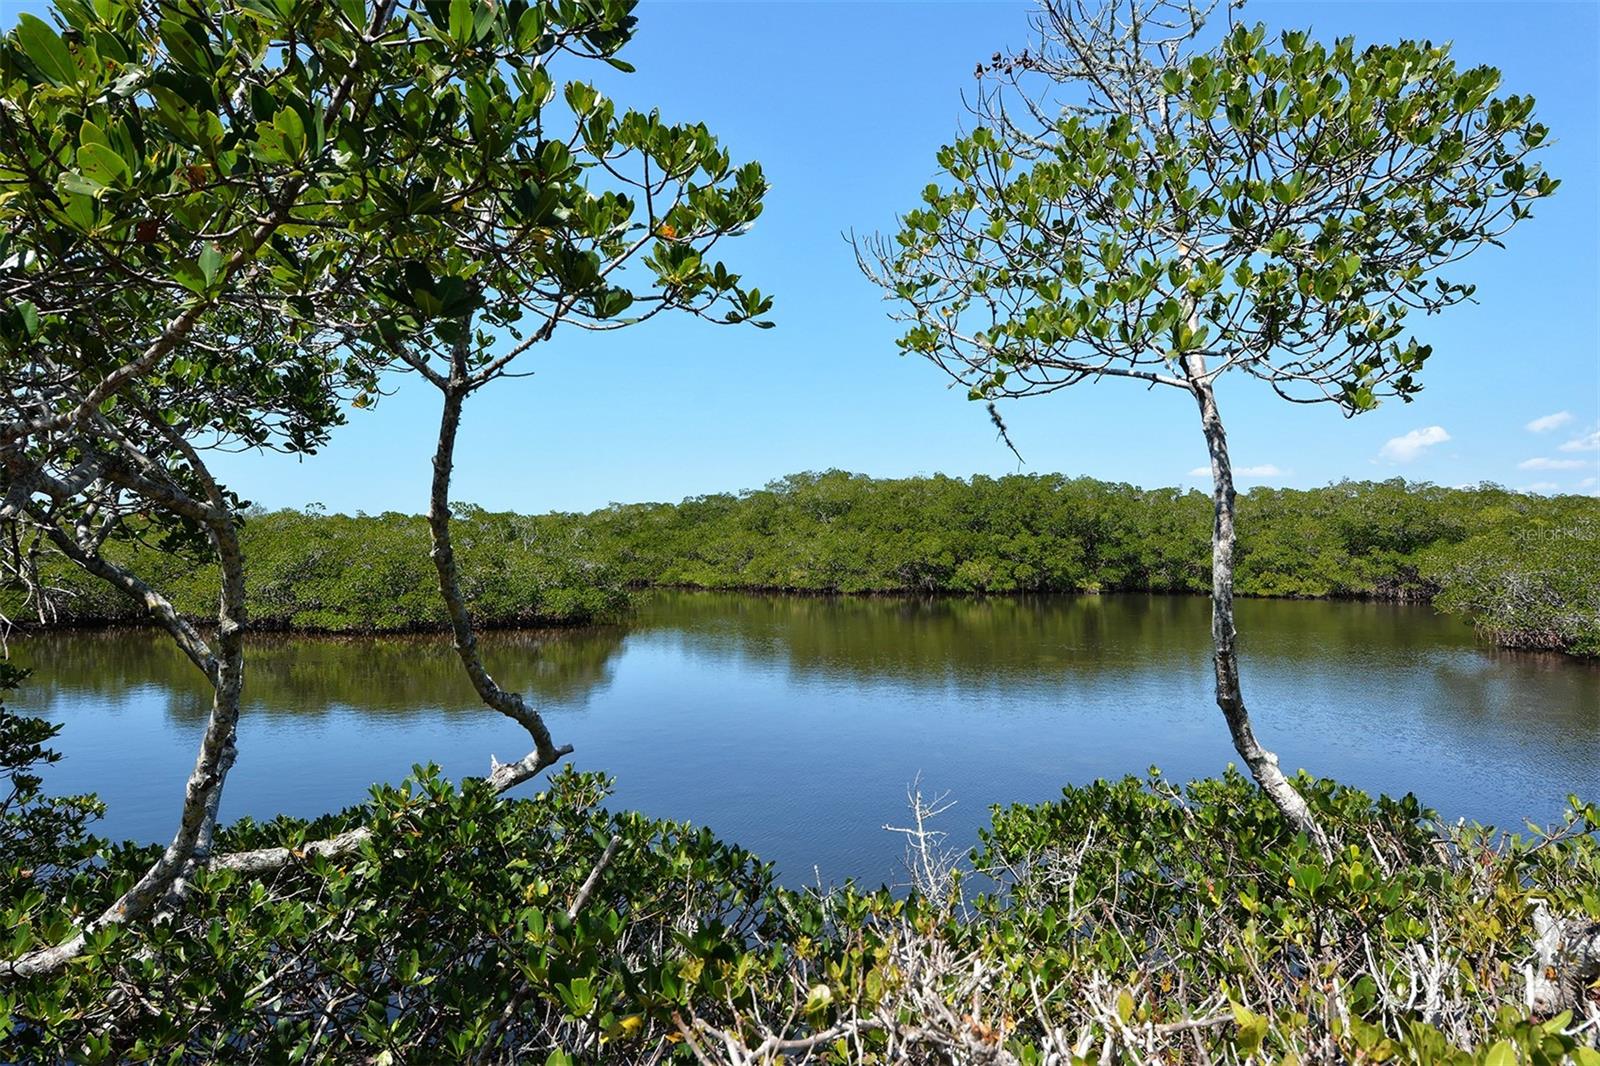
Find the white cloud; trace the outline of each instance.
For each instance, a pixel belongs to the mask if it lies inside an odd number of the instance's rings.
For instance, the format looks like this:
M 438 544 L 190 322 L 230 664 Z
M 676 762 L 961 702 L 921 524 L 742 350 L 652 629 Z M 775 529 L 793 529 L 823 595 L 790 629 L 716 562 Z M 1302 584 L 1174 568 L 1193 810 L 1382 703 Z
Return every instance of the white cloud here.
M 1537 482 L 1517 487 L 1517 491 L 1525 493 L 1545 493 L 1554 491 L 1559 487 L 1555 482 Z
M 1380 457 L 1396 463 L 1410 462 L 1419 457 L 1425 449 L 1452 439 L 1446 430 L 1436 425 L 1410 431 L 1402 436 L 1389 439 L 1382 447 L 1379 453 Z
M 1567 452 L 1590 451 L 1600 450 L 1600 430 L 1596 430 L 1583 436 L 1578 437 L 1559 445 L 1559 450 Z
M 1577 485 L 1581 488 L 1593 488 L 1600 484 L 1600 479 L 1592 476 L 1581 479 Z
M 1546 457 L 1535 457 L 1518 463 L 1518 469 L 1525 470 L 1546 470 L 1544 471 L 1586 469 L 1591 465 L 1588 461 L 1579 459 L 1554 459 Z
M 1534 419 L 1525 425 L 1526 430 L 1533 433 L 1543 433 L 1560 427 L 1570 422 L 1573 416 L 1570 412 L 1564 410 Z
M 1274 464 L 1269 463 L 1250 466 L 1237 467 L 1233 468 L 1234 476 L 1242 478 L 1266 478 L 1283 476 L 1286 472 Z M 1196 467 L 1189 472 L 1189 476 L 1195 478 L 1208 478 L 1212 475 L 1209 467 Z

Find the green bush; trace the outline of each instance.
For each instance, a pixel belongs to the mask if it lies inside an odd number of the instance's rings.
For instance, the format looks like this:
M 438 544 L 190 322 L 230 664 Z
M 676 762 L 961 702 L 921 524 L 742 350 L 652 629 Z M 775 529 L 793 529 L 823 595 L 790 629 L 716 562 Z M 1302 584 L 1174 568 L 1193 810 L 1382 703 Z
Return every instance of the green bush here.
M 319 515 L 287 510 L 249 514 L 240 537 L 247 562 L 247 596 L 252 624 L 258 628 L 371 633 L 445 628 L 447 622 L 430 554 L 431 543 L 425 518 L 389 512 L 378 516 Z M 539 520 L 460 507 L 453 532 L 463 588 L 479 625 L 494 627 L 582 624 L 614 618 L 626 607 L 627 595 L 619 580 L 562 532 L 541 528 Z M 129 565 L 167 595 L 182 613 L 198 619 L 215 615 L 217 567 L 203 559 L 115 543 L 107 548 L 111 558 Z M 92 624 L 141 621 L 141 607 L 103 582 L 57 559 L 41 576 L 55 590 L 53 623 Z M 16 618 L 35 614 L 14 586 L 0 596 L 0 607 Z
M 659 504 L 617 506 L 587 515 L 548 515 L 537 521 L 566 530 L 630 584 L 828 592 L 984 593 L 1134 591 L 1201 594 L 1210 591 L 1210 498 L 1200 491 L 1156 490 L 1057 475 L 887 479 L 831 471 L 790 476 L 756 491 Z M 1586 496 L 1527 496 L 1492 486 L 1457 490 L 1393 480 L 1384 482 L 1343 482 L 1312 490 L 1256 488 L 1239 498 L 1236 592 L 1243 596 L 1336 597 L 1429 601 L 1468 618 L 1499 643 L 1593 655 L 1600 644 L 1600 573 L 1584 562 L 1599 557 L 1600 501 Z
M 1521 964 L 1530 951 L 1529 900 L 1537 895 L 1561 912 L 1600 920 L 1600 809 L 1574 802 L 1568 823 L 1547 837 L 1499 839 L 1476 827 L 1442 831 L 1412 797 L 1379 800 L 1323 780 L 1298 783 L 1339 844 L 1331 861 L 1289 830 L 1267 800 L 1239 773 L 1175 788 L 1158 776 L 1067 788 L 1055 802 L 1004 809 L 957 870 L 930 846 L 913 857 L 919 883 L 906 893 L 858 887 L 789 891 L 753 856 L 697 827 L 604 810 L 605 778 L 564 770 L 535 798 L 505 800 L 473 780 L 456 789 L 425 767 L 402 788 L 376 788 L 365 806 L 313 821 L 240 822 L 218 833 L 219 851 L 302 843 L 363 823 L 373 832 L 355 855 L 303 858 L 264 877 L 202 871 L 186 906 L 165 922 L 96 933 L 81 958 L 55 976 L 0 982 L 0 1060 L 22 1062 L 688 1062 L 755 1050 L 824 1062 L 1032 1063 L 1137 1060 L 1600 1064 L 1593 1027 L 1582 1030 L 1571 1012 L 1536 1018 L 1522 1004 Z M 141 872 L 152 850 L 127 845 L 89 849 L 80 824 L 39 838 L 59 855 L 48 878 L 20 872 L 21 852 L 4 853 L 10 954 L 60 938 Z
M 1057 475 L 878 479 L 834 471 L 792 475 L 753 492 L 690 498 L 678 504 L 619 505 L 587 514 L 513 515 L 460 507 L 456 535 L 466 591 L 478 619 L 493 626 L 582 623 L 614 617 L 626 604 L 626 585 L 846 593 L 1209 592 L 1211 500 L 1200 491 L 1156 490 Z M 1500 644 L 1600 653 L 1600 571 L 1587 563 L 1600 556 L 1600 500 L 1577 496 L 1536 497 L 1488 486 L 1458 490 L 1396 481 L 1343 482 L 1312 490 L 1255 488 L 1240 498 L 1236 591 L 1243 596 L 1343 597 L 1431 601 L 1472 621 Z M 353 517 L 280 511 L 250 515 L 244 526 L 252 617 L 263 627 L 373 632 L 442 626 L 424 519 L 391 513 Z M 97 580 L 57 564 L 46 573 L 61 622 L 128 621 L 138 616 L 134 605 Z M 202 562 L 117 545 L 187 612 L 198 617 L 212 612 L 216 571 Z M 36 613 L 14 588 L 0 591 L 0 609 L 19 619 Z
M 1434 601 L 1440 608 L 1466 615 L 1496 642 L 1513 647 L 1560 649 L 1581 655 L 1600 656 L 1600 582 L 1595 561 L 1600 559 L 1600 520 L 1593 509 L 1569 498 L 1565 507 L 1551 506 L 1521 522 L 1500 524 L 1430 553 L 1424 565 L 1442 590 Z
M 27 673 L 0 661 L 0 854 L 5 857 L 5 881 L 0 886 L 0 909 L 14 909 L 42 883 L 58 883 L 93 859 L 101 843 L 87 833 L 87 826 L 103 812 L 103 806 L 91 797 L 45 797 L 39 770 L 59 760 L 59 754 L 47 746 L 61 728 L 41 718 L 12 714 L 4 706 L 4 696 L 19 685 Z

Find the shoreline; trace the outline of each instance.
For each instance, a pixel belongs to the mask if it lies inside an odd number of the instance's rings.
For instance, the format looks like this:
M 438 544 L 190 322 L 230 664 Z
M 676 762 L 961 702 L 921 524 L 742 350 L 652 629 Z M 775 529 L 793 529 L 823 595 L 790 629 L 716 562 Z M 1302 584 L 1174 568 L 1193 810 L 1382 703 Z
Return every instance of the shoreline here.
M 660 592 L 715 594 L 734 596 L 817 599 L 1018 601 L 1032 598 L 1143 597 L 1206 598 L 1210 593 L 1191 590 L 1105 589 L 980 591 L 896 588 L 851 590 L 749 585 L 715 586 L 684 583 L 633 584 L 627 590 L 630 597 Z M 1414 608 L 1427 607 L 1474 630 L 1480 646 L 1499 652 L 1558 656 L 1561 660 L 1600 664 L 1600 655 L 1587 654 L 1517 632 L 1493 633 L 1463 614 L 1435 607 L 1436 592 L 1425 596 L 1358 593 L 1315 596 L 1237 593 L 1235 600 L 1367 604 Z M 337 628 L 288 625 L 276 620 L 250 626 L 251 637 L 313 638 L 318 640 L 427 639 L 448 636 L 449 628 L 445 622 L 421 622 L 401 628 Z M 633 601 L 609 617 L 562 620 L 521 621 L 491 618 L 474 620 L 483 633 L 561 635 L 628 626 L 639 605 Z M 41 625 L 36 621 L 13 621 L 10 632 L 18 637 L 56 633 L 108 633 L 159 628 L 139 618 L 107 617 Z M 197 616 L 186 616 L 191 623 L 208 632 L 212 620 Z

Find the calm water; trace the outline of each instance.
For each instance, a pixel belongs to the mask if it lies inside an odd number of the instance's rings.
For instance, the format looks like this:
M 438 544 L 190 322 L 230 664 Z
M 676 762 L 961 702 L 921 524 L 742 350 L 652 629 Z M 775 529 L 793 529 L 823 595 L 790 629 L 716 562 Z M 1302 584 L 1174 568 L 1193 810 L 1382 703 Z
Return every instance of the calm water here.
M 558 741 L 575 745 L 574 765 L 616 776 L 614 804 L 701 823 L 777 862 L 787 880 L 899 879 L 900 840 L 880 827 L 902 820 L 909 781 L 958 800 L 944 823 L 964 847 L 992 804 L 1048 799 L 1066 783 L 1160 767 L 1176 778 L 1218 773 L 1233 755 L 1210 694 L 1208 604 L 1203 598 L 1125 596 L 911 601 L 663 593 L 648 598 L 628 626 L 573 633 L 488 634 L 484 653 L 497 679 L 536 695 Z M 1600 796 L 1600 668 L 1552 656 L 1498 652 L 1476 644 L 1469 628 L 1420 606 L 1246 600 L 1239 605 L 1246 693 L 1261 733 L 1289 767 L 1303 766 L 1377 791 L 1413 792 L 1443 814 L 1511 825 L 1557 817 L 1569 792 Z M 251 646 L 239 758 L 224 799 L 223 817 L 315 814 L 362 800 L 369 782 L 402 779 L 415 761 L 437 761 L 451 777 L 485 772 L 491 752 L 504 760 L 524 755 L 528 741 L 513 724 L 477 706 L 448 645 L 437 639 L 261 639 Z M 56 791 L 97 790 L 110 807 L 101 832 L 154 840 L 169 837 L 209 701 L 204 683 L 164 637 L 151 631 L 48 634 L 13 642 L 13 657 L 36 672 L 15 703 L 65 723 L 49 785 Z

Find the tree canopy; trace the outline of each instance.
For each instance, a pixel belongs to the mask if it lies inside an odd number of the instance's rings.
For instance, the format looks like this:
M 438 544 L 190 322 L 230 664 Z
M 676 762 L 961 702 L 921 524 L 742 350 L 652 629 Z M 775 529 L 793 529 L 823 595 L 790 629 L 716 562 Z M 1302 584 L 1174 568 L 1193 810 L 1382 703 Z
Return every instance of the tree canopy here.
M 1472 296 L 1472 284 L 1448 279 L 1446 269 L 1483 244 L 1494 243 L 1558 185 L 1531 157 L 1548 136 L 1526 95 L 1499 96 L 1500 73 L 1489 67 L 1460 68 L 1445 45 L 1413 41 L 1360 47 L 1348 37 L 1327 45 L 1298 30 L 1269 39 L 1264 25 L 1232 25 L 1215 48 L 1195 47 L 1192 30 L 1135 48 L 1113 23 L 1084 26 L 1057 4 L 1048 8 L 1044 48 L 997 59 L 979 109 L 983 124 L 937 153 L 941 174 L 893 237 L 875 243 L 866 265 L 903 306 L 903 350 L 928 356 L 969 387 L 974 398 L 1030 394 L 1106 375 L 1180 385 L 1187 353 L 1210 356 L 1207 381 L 1236 366 L 1297 401 L 1334 401 L 1351 413 L 1371 408 L 1385 393 L 1409 400 L 1421 387 L 1420 372 L 1432 349 L 1411 330 L 1410 313 L 1432 314 Z M 1108 49 L 1096 75 L 1092 48 Z M 1107 4 L 1107 21 L 1128 5 Z
M 135 600 L 164 627 L 212 685 L 215 697 L 172 845 L 88 930 L 146 915 L 208 856 L 217 807 L 232 759 L 243 675 L 248 586 L 238 528 L 244 501 L 212 474 L 204 454 L 219 445 L 313 451 L 342 418 L 343 401 L 371 405 L 392 366 L 407 365 L 445 391 L 447 416 L 434 466 L 436 513 L 431 553 L 467 671 L 488 703 L 529 726 L 544 768 L 558 754 L 536 712 L 494 685 L 472 655 L 472 627 L 448 540 L 450 467 L 462 400 L 561 324 L 616 329 L 673 308 L 734 323 L 757 319 L 772 303 L 707 253 L 722 238 L 742 232 L 759 214 L 766 184 L 756 164 L 735 165 L 703 125 L 665 123 L 657 112 L 621 109 L 564 69 L 571 62 L 631 69 L 617 54 L 635 30 L 631 0 L 559 2 L 207 0 L 60 0 L 54 25 L 25 13 L 0 45 L 0 406 L 5 520 L 13 525 L 12 571 L 39 596 L 37 553 L 41 543 Z M 156 587 L 105 551 L 120 541 L 150 542 L 218 563 L 217 633 L 208 638 Z M 85 944 L 85 933 L 9 965 L 12 973 L 58 966 Z
M 894 236 L 857 245 L 859 266 L 897 302 L 893 317 L 909 324 L 898 345 L 933 361 L 978 399 L 1041 394 L 1108 376 L 1184 390 L 1197 404 L 1213 482 L 1212 623 L 1217 701 L 1241 757 L 1290 820 L 1328 847 L 1310 808 L 1255 736 L 1241 688 L 1233 611 L 1236 489 L 1215 382 L 1236 367 L 1294 402 L 1335 402 L 1349 414 L 1371 409 L 1385 393 L 1410 400 L 1431 349 L 1406 330 L 1410 312 L 1436 313 L 1471 296 L 1472 284 L 1448 279 L 1440 271 L 1507 232 L 1557 186 L 1530 158 L 1547 135 L 1525 96 L 1495 97 L 1500 75 L 1490 67 L 1458 70 L 1447 47 L 1412 41 L 1358 48 L 1350 37 L 1325 46 L 1307 32 L 1285 31 L 1269 45 L 1265 26 L 1229 23 L 1218 44 L 1200 45 L 1215 0 L 1044 0 L 1038 50 L 995 56 L 977 106 L 980 125 L 937 154 L 943 180 L 929 184 Z

